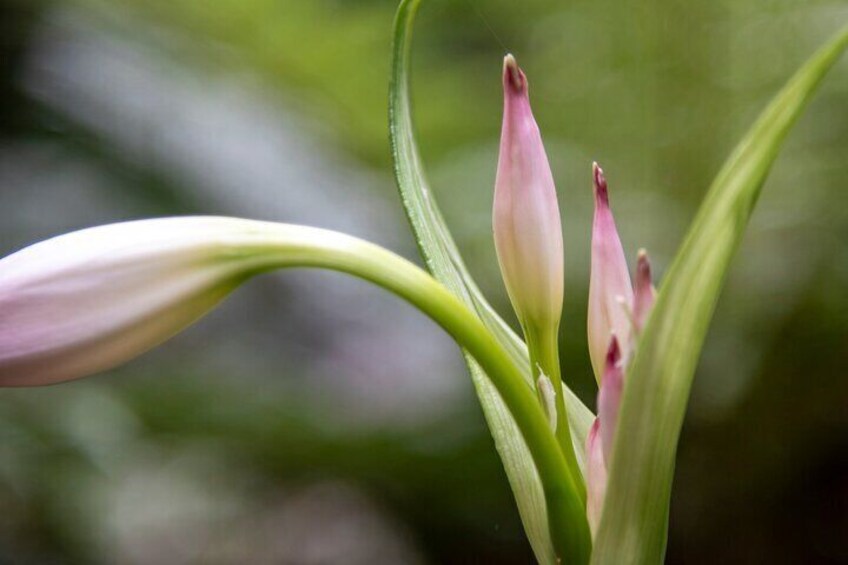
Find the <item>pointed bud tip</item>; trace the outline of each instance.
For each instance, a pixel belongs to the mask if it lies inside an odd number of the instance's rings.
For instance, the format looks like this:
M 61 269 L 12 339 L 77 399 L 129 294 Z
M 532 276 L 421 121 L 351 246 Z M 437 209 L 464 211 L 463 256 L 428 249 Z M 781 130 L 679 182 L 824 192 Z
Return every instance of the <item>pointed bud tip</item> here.
M 608 204 L 608 186 L 603 171 L 597 162 L 593 162 L 592 168 L 593 170 L 593 186 L 596 199 L 601 203 Z
M 587 451 L 591 451 L 593 446 L 597 439 L 600 429 L 600 419 L 596 417 L 593 422 L 587 434 Z
M 518 65 L 514 56 L 510 53 L 504 57 L 503 72 L 504 89 L 510 89 L 518 93 L 523 92 L 527 87 L 527 81 L 525 75 Z
M 650 312 L 654 304 L 656 292 L 652 284 L 652 280 L 651 265 L 647 253 L 644 249 L 639 249 L 634 286 L 633 316 L 635 329 L 637 333 L 641 333 Z
M 651 272 L 651 267 L 649 258 L 647 252 L 644 248 L 639 248 L 637 255 L 637 279 L 639 275 L 643 276 L 647 275 L 648 282 L 650 282 Z
M 618 340 L 615 334 L 612 334 L 609 347 L 607 351 L 606 361 L 607 367 L 613 367 L 617 366 L 620 361 L 621 357 L 621 351 Z
M 640 249 L 638 252 L 636 272 L 635 283 L 634 285 L 636 294 L 640 295 L 643 293 L 653 293 L 651 288 L 652 282 L 651 264 L 647 253 L 645 249 Z

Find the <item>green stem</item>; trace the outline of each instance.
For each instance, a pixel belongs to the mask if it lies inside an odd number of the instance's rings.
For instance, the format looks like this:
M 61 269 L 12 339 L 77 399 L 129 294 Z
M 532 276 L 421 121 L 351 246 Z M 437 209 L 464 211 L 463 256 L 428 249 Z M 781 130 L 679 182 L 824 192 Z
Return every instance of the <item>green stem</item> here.
M 559 354 L 559 345 L 557 337 L 557 329 L 541 329 L 527 327 L 525 331 L 528 347 L 534 384 L 538 382 L 541 372 L 551 381 L 555 392 L 555 403 L 557 415 L 557 424 L 555 434 L 577 488 L 582 501 L 586 502 L 586 490 L 582 472 L 579 466 L 575 452 L 571 434 L 563 390 Z
M 285 267 L 318 267 L 344 272 L 371 282 L 403 298 L 432 319 L 451 335 L 458 344 L 470 353 L 481 366 L 509 409 L 534 460 L 543 488 L 554 548 L 561 563 L 587 564 L 591 550 L 591 540 L 585 515 L 585 505 L 576 476 L 557 440 L 550 430 L 548 421 L 536 397 L 511 359 L 479 319 L 454 295 L 424 271 L 408 261 L 376 245 L 339 233 L 313 228 L 256 222 L 257 232 L 248 234 L 251 241 L 225 242 L 224 251 L 234 258 L 250 264 L 252 271 L 259 272 Z M 557 398 L 562 402 L 561 390 Z

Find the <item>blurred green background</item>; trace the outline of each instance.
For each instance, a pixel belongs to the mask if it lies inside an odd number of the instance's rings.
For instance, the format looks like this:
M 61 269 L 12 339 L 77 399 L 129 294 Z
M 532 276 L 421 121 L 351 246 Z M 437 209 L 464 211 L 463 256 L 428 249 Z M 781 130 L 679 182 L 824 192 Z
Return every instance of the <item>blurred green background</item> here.
M 407 306 L 363 284 L 330 274 L 299 272 L 267 276 L 251 283 L 209 317 L 170 343 L 117 371 L 55 388 L 0 391 L 0 563 L 292 563 L 528 563 L 532 557 L 463 364 L 451 342 Z M 0 253 L 64 231 L 127 218 L 190 213 L 215 213 L 303 223 L 346 230 L 415 257 L 390 172 L 385 108 L 393 0 L 1 0 L 0 10 Z M 566 238 L 567 294 L 562 336 L 564 376 L 591 406 L 595 398 L 584 336 L 591 213 L 590 164 L 596 158 L 607 171 L 619 228 L 629 256 L 646 246 L 661 277 L 713 176 L 739 136 L 795 68 L 848 18 L 845 0 L 699 0 L 589 1 L 427 0 L 416 31 L 414 86 L 418 132 L 435 191 L 472 271 L 499 310 L 514 322 L 497 270 L 490 231 L 490 209 L 500 123 L 500 64 L 505 50 L 514 52 L 530 77 L 533 102 L 558 184 Z M 698 373 L 679 452 L 670 526 L 668 563 L 848 563 L 848 199 L 848 61 L 840 62 L 793 133 L 767 184 L 718 309 Z

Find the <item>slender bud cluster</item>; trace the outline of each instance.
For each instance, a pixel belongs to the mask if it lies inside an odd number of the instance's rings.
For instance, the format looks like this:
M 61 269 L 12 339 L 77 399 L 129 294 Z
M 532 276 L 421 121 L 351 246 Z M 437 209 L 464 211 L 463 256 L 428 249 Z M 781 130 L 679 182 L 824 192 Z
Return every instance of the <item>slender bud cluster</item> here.
M 527 79 L 512 56 L 506 56 L 503 69 L 504 109 L 500 154 L 495 188 L 493 222 L 496 249 L 504 281 L 527 341 L 541 405 L 556 432 L 557 415 L 552 399 L 561 394 L 556 341 L 563 300 L 563 245 L 559 210 L 552 176 L 539 131 L 529 104 Z M 588 437 L 586 478 L 588 519 L 593 532 L 599 524 L 606 485 L 607 470 L 611 462 L 620 406 L 625 384 L 626 368 L 637 346 L 638 337 L 649 316 L 655 297 L 648 258 L 642 249 L 639 254 L 633 283 L 610 205 L 608 185 L 602 169 L 595 162 L 592 172 L 595 204 L 591 249 L 591 269 L 587 323 L 589 350 L 594 373 L 599 384 L 598 415 Z M 561 437 L 561 444 L 567 455 L 570 448 L 568 437 Z
M 627 367 L 638 345 L 638 336 L 642 332 L 654 303 L 656 292 L 652 284 L 650 264 L 645 250 L 639 250 L 634 283 L 632 287 L 624 253 L 610 207 L 607 182 L 600 167 L 595 163 L 593 167 L 593 180 L 595 199 L 595 213 L 593 227 L 590 290 L 588 316 L 588 339 L 593 368 L 599 382 L 598 415 L 587 438 L 587 515 L 593 535 L 599 526 L 606 488 L 607 472 L 611 463 L 621 401 L 625 385 Z

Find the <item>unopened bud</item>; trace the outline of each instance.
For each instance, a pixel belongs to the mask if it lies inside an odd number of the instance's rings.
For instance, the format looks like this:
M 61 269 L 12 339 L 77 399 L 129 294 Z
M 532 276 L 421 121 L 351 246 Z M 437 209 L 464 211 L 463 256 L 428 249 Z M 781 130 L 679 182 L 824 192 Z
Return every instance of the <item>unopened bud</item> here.
M 624 252 L 610 207 L 607 182 L 600 167 L 594 162 L 593 167 L 593 178 L 595 205 L 591 250 L 591 269 L 587 326 L 590 356 L 596 379 L 600 382 L 603 373 L 606 354 L 612 335 L 619 336 L 621 345 L 626 348 L 629 343 L 631 321 L 628 314 L 628 306 L 633 303 L 633 291 Z
M 563 247 L 561 223 L 554 182 L 539 130 L 532 113 L 529 101 L 527 79 L 512 55 L 506 55 L 503 69 L 504 110 L 499 160 L 494 194 L 493 223 L 496 250 L 501 270 L 512 304 L 525 331 L 530 327 L 547 331 L 558 328 L 563 302 Z

